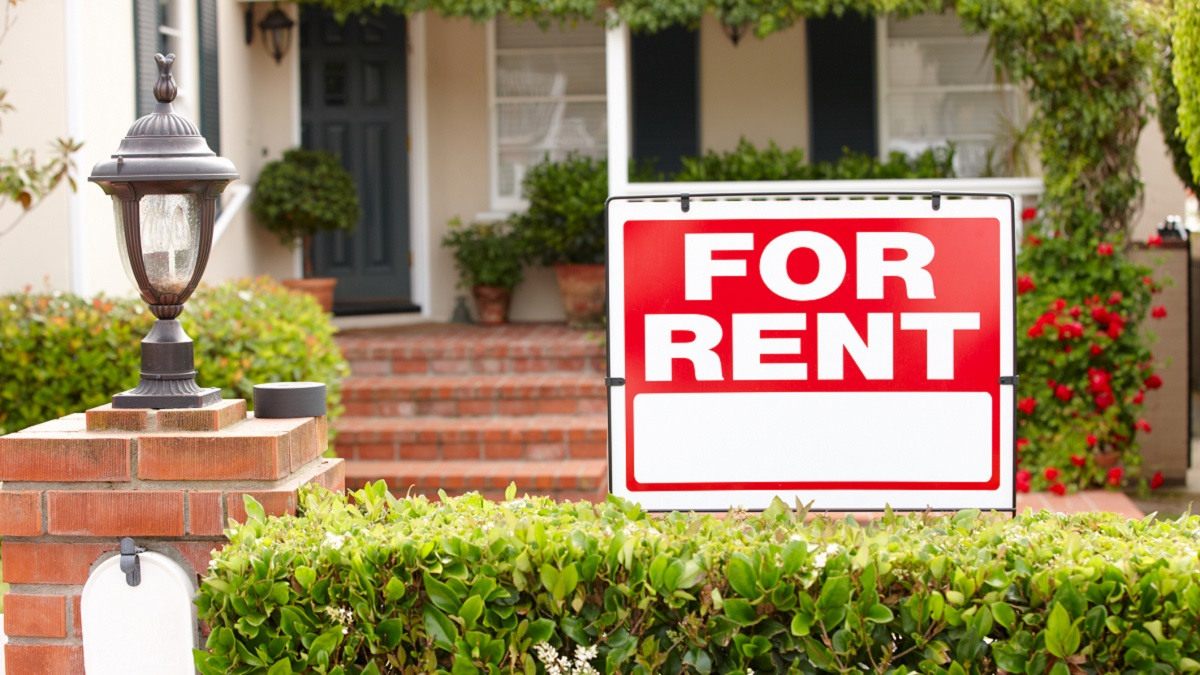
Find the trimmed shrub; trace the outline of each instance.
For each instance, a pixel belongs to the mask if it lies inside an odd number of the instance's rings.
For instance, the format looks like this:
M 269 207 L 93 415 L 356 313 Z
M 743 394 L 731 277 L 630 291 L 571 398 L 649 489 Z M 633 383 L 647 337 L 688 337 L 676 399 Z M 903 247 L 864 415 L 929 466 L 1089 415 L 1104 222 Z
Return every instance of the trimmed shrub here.
M 1200 564 L 1197 560 L 1200 516 L 1168 522 L 1126 520 L 1112 514 L 983 516 L 976 510 L 943 517 L 890 515 L 866 527 L 821 516 L 806 524 L 804 509 L 791 510 L 778 501 L 760 516 L 733 511 L 724 519 L 679 512 L 653 518 L 628 502 L 558 504 L 538 497 L 492 503 L 474 493 L 433 504 L 423 498 L 394 499 L 381 482 L 346 497 L 306 488 L 298 518 L 264 518 L 262 507 L 247 499 L 248 523 L 227 532 L 231 543 L 216 554 L 198 597 L 199 614 L 212 628 L 207 652 L 195 654 L 200 672 L 437 673 L 917 672 L 1175 672 L 1200 670 Z
M 31 425 L 104 404 L 116 393 L 136 387 L 140 363 L 139 345 L 154 320 L 141 300 L 104 298 L 83 299 L 68 293 L 23 293 L 0 295 L 0 433 L 11 433 Z M 201 287 L 187 304 L 180 321 L 194 341 L 198 384 L 207 387 L 221 387 L 226 398 L 245 398 L 251 407 L 254 384 L 274 381 L 311 380 L 327 382 L 331 418 L 340 413 L 340 382 L 349 369 L 332 338 L 334 327 L 310 295 L 290 292 L 266 277 Z
M 681 171 L 672 178 L 677 181 L 763 181 L 786 180 L 843 180 L 930 178 L 954 177 L 953 161 L 954 147 L 930 149 L 912 158 L 901 152 L 892 152 L 885 162 L 872 156 L 847 150 L 837 161 L 806 163 L 803 149 L 783 150 L 772 141 L 762 150 L 743 137 L 735 150 L 723 153 L 710 151 L 699 157 L 683 157 Z

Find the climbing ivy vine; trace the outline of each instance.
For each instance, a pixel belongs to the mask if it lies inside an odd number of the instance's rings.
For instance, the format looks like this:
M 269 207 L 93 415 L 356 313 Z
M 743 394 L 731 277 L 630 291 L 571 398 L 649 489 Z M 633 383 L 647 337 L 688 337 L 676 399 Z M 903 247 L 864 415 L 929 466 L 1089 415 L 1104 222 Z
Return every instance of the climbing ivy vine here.
M 1173 52 L 1172 77 L 1179 98 L 1177 111 L 1180 136 L 1190 157 L 1190 167 L 1193 176 L 1200 176 L 1200 4 L 1191 1 L 1178 0 L 1176 4 L 1171 26 L 1171 47 Z

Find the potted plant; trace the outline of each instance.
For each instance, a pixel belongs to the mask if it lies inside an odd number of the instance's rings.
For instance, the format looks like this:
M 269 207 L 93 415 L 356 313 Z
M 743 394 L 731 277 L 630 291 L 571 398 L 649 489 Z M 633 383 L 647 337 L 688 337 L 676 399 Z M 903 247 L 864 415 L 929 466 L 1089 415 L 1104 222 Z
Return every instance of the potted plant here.
M 336 278 L 313 278 L 313 236 L 319 232 L 332 231 L 352 232 L 357 225 L 360 213 L 359 199 L 353 177 L 342 166 L 337 157 L 327 152 L 294 148 L 285 152 L 282 158 L 264 166 L 256 183 L 251 212 L 266 229 L 278 236 L 282 243 L 290 247 L 302 243 L 304 254 L 304 279 L 283 281 L 288 287 L 313 293 L 326 311 L 331 311 Z
M 460 277 L 460 287 L 471 289 L 479 315 L 479 323 L 486 325 L 506 324 L 511 293 L 523 278 L 523 267 L 525 260 L 522 241 L 507 222 L 462 224 L 457 218 L 450 221 L 450 230 L 442 240 L 443 246 L 451 249 Z
M 554 266 L 569 325 L 576 328 L 599 326 L 604 316 L 605 292 L 605 231 L 604 210 L 607 197 L 607 173 L 605 161 L 570 153 L 562 162 L 543 162 L 530 169 L 522 183 L 524 193 L 530 204 L 527 211 L 513 217 L 514 226 L 528 246 L 531 256 L 546 265 Z

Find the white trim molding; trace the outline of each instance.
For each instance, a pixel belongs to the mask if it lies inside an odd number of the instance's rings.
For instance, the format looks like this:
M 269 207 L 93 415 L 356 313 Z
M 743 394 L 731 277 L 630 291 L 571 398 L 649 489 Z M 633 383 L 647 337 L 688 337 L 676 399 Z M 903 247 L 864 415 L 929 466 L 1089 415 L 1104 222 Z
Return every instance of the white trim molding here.
M 427 14 L 423 12 L 409 16 L 407 26 L 408 132 L 411 142 L 409 156 L 409 230 L 412 265 L 409 271 L 413 303 L 419 304 L 422 318 L 431 318 L 432 288 L 430 190 L 429 174 L 428 101 L 426 30 Z

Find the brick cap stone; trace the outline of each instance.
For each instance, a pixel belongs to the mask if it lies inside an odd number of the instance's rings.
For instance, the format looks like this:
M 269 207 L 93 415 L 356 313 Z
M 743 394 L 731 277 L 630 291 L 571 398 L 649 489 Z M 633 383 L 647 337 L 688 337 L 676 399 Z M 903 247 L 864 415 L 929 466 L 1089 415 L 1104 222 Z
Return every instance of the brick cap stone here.
M 230 427 L 246 418 L 247 408 L 245 399 L 226 399 L 202 408 L 153 410 L 149 409 L 114 409 L 110 403 L 86 411 L 86 430 L 94 431 L 217 431 Z

